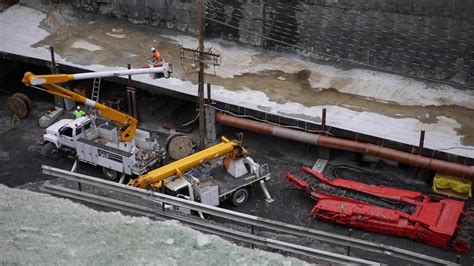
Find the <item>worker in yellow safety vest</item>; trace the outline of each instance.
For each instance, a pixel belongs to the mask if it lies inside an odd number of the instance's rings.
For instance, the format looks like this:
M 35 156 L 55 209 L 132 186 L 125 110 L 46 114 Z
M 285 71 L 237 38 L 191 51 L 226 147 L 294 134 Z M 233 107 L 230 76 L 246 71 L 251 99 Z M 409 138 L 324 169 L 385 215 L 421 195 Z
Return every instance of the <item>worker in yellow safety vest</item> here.
M 75 119 L 85 116 L 86 114 L 85 112 L 81 110 L 80 106 L 77 106 L 76 110 L 73 112 L 73 116 Z

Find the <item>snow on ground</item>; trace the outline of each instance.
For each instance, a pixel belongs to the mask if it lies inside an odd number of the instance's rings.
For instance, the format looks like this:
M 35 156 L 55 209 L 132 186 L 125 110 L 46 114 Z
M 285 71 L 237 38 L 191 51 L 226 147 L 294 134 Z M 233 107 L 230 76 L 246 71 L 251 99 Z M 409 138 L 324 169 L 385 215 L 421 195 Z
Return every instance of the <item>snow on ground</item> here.
M 457 135 L 455 129 L 460 127 L 459 123 L 452 119 L 444 117 L 437 117 L 437 122 L 430 124 L 423 123 L 416 119 L 412 118 L 399 118 L 389 117 L 379 114 L 367 111 L 361 112 L 354 111 L 340 106 L 316 106 L 308 107 L 298 103 L 287 103 L 281 104 L 270 101 L 268 97 L 265 93 L 244 88 L 240 91 L 229 91 L 222 87 L 218 86 L 213 86 L 212 94 L 214 99 L 225 102 L 231 103 L 249 108 L 278 114 L 283 116 L 292 117 L 304 117 L 310 122 L 314 122 L 319 123 L 323 107 L 327 109 L 328 125 L 331 126 L 354 131 L 365 134 L 394 140 L 411 145 L 418 146 L 419 140 L 420 130 L 424 129 L 426 132 L 424 147 L 436 150 L 444 150 L 449 149 L 449 153 L 461 155 L 470 157 L 474 157 L 474 150 L 462 144 L 461 141 L 462 136 Z M 183 81 L 176 79 L 170 80 L 171 87 L 179 91 L 185 91 L 193 95 L 197 95 L 197 87 L 187 81 Z M 136 76 L 135 80 L 150 83 L 145 76 Z M 163 80 L 155 81 L 150 82 L 162 87 Z
M 116 38 L 121 39 L 125 38 L 127 36 L 124 34 L 118 34 L 110 33 L 106 33 L 106 35 Z
M 10 188 L 0 184 L 0 263 L 8 265 L 16 264 L 21 265 L 163 265 L 307 265 L 303 261 L 273 253 L 241 247 L 213 235 L 207 235 L 181 225 L 175 221 L 158 222 L 142 217 L 125 216 L 117 212 L 99 212 L 68 200 L 56 198 L 45 194 Z
M 277 57 L 262 53 L 254 49 L 237 46 L 225 46 L 215 42 L 207 42 L 207 47 L 214 47 L 222 53 L 222 66 L 216 69 L 217 76 L 230 77 L 244 73 L 266 70 L 278 70 L 289 73 L 293 73 L 306 69 L 311 70 L 310 80 L 314 86 L 326 87 L 337 84 L 340 91 L 410 105 L 433 105 L 452 104 L 474 108 L 474 91 L 458 90 L 446 85 L 431 85 L 399 76 L 364 70 L 339 70 L 333 67 L 306 62 L 292 57 Z M 426 124 L 412 118 L 393 118 L 368 111 L 358 112 L 339 106 L 315 106 L 307 107 L 297 103 L 286 103 L 282 104 L 271 101 L 264 93 L 244 88 L 239 91 L 230 91 L 221 86 L 213 86 L 213 98 L 219 101 L 290 117 L 310 117 L 310 122 L 318 121 L 322 108 L 327 108 L 328 126 L 336 127 L 413 145 L 418 145 L 420 129 L 428 129 L 424 147 L 436 150 L 449 149 L 450 153 L 474 158 L 474 150 L 461 144 L 461 137 L 453 129 L 460 126 L 450 118 L 438 117 L 436 123 Z M 46 17 L 45 13 L 22 6 L 13 6 L 0 14 L 0 51 L 46 60 L 50 60 L 49 47 L 31 47 L 44 38 L 49 34 L 38 26 Z M 188 81 L 184 81 L 176 78 L 151 80 L 148 75 L 136 75 L 134 80 L 191 95 L 197 95 L 197 86 Z M 70 62 L 56 54 L 56 60 L 60 63 L 95 71 L 113 70 L 126 68 L 98 65 L 78 65 Z M 195 47 L 196 40 L 190 36 L 166 36 L 187 47 Z M 18 21 L 18 17 L 24 18 Z
M 80 49 L 84 49 L 90 51 L 94 51 L 103 50 L 103 47 L 93 44 L 85 40 L 77 40 L 79 41 L 75 41 L 71 47 L 73 48 Z
M 45 56 L 49 56 L 49 51 L 44 48 L 32 48 L 31 46 L 40 40 L 43 39 L 49 35 L 47 31 L 40 28 L 38 26 L 47 16 L 43 12 L 33 9 L 16 5 L 6 10 L 0 14 L 0 45 L 1 51 L 30 56 L 34 58 L 44 58 Z
M 251 48 L 233 45 L 224 45 L 212 40 L 206 42 L 206 47 L 212 47 L 220 51 L 222 62 L 220 67 L 208 69 L 209 73 L 225 78 L 229 78 L 246 73 L 254 73 L 267 70 L 280 71 L 291 74 L 304 70 L 311 70 L 311 75 L 309 79 L 312 88 L 334 88 L 341 92 L 374 98 L 384 101 L 391 101 L 403 105 L 433 105 L 437 106 L 450 103 L 474 109 L 474 92 L 470 90 L 458 90 L 450 86 L 438 84 L 428 85 L 426 83 L 401 76 L 361 69 L 341 70 L 331 66 L 307 62 L 296 58 L 292 55 L 278 56 L 263 53 Z M 194 47 L 198 41 L 195 37 L 179 35 L 173 36 L 164 36 L 181 44 L 185 47 Z

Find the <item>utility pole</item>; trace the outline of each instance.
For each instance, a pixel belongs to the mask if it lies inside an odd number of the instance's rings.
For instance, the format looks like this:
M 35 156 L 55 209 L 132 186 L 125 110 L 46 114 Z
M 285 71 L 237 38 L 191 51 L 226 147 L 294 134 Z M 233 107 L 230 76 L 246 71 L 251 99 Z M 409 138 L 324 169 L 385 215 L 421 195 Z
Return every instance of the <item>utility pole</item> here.
M 198 0 L 198 21 L 199 43 L 199 63 L 198 86 L 199 108 L 199 128 L 200 134 L 199 149 L 201 150 L 205 148 L 205 133 L 206 135 L 205 126 L 205 121 L 204 98 L 204 9 L 203 0 Z
M 59 72 L 59 68 L 58 70 L 59 65 L 56 63 L 55 58 L 54 47 L 52 46 L 50 46 L 51 61 L 50 70 L 52 74 L 58 74 Z M 58 96 L 54 96 L 55 101 L 55 105 L 56 107 L 65 108 L 65 99 L 62 99 L 64 98 Z
M 131 75 L 128 75 L 128 85 L 126 89 L 127 91 L 127 103 L 128 113 L 137 119 L 139 118 L 138 115 L 138 111 L 136 101 L 136 90 L 132 85 L 132 79 Z M 127 68 L 130 69 L 131 69 L 131 64 L 127 64 Z
M 204 89 L 204 70 L 205 64 L 207 65 L 220 66 L 220 55 L 217 51 L 213 51 L 212 48 L 205 51 L 204 47 L 205 29 L 204 0 L 197 0 L 197 27 L 199 35 L 199 47 L 195 49 L 180 47 L 180 59 L 182 64 L 184 60 L 189 60 L 199 65 L 198 74 L 198 90 L 199 112 L 199 130 L 200 138 L 198 148 L 201 150 L 205 148 L 206 132 L 206 127 L 213 127 L 210 125 L 206 125 L 206 119 Z M 209 101 L 213 102 L 210 97 L 210 85 L 208 88 L 208 95 Z M 208 120 L 208 122 L 212 122 L 212 119 Z

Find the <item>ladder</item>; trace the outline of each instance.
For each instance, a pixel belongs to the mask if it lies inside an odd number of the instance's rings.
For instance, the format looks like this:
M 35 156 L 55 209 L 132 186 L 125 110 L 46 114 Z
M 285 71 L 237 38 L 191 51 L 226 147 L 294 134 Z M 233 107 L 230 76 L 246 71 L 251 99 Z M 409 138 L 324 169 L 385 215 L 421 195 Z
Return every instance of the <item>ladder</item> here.
M 91 98 L 92 101 L 98 102 L 99 98 L 100 86 L 101 82 L 101 78 L 94 78 L 93 85 L 92 93 Z M 96 110 L 91 107 L 89 107 L 89 111 L 91 111 L 95 112 Z
M 99 99 L 100 86 L 101 82 L 101 78 L 94 78 L 93 85 L 93 87 L 91 99 L 92 100 L 97 102 Z

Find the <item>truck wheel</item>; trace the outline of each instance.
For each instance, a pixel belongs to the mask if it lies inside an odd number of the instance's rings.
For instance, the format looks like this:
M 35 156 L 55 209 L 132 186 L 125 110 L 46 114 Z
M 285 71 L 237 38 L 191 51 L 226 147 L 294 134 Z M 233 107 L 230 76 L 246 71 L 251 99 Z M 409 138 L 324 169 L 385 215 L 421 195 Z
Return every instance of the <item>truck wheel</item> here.
M 247 202 L 249 195 L 248 191 L 244 188 L 241 188 L 239 189 L 233 193 L 232 200 L 233 205 L 237 207 L 240 206 L 244 205 Z
M 103 168 L 103 172 L 107 180 L 114 181 L 117 179 L 118 175 L 118 173 L 114 170 L 104 167 Z
M 57 159 L 63 156 L 64 155 L 62 151 L 56 148 L 56 147 L 53 143 L 49 142 L 47 142 L 47 143 L 42 146 L 44 147 L 41 147 L 41 155 L 42 155 L 48 158 Z

